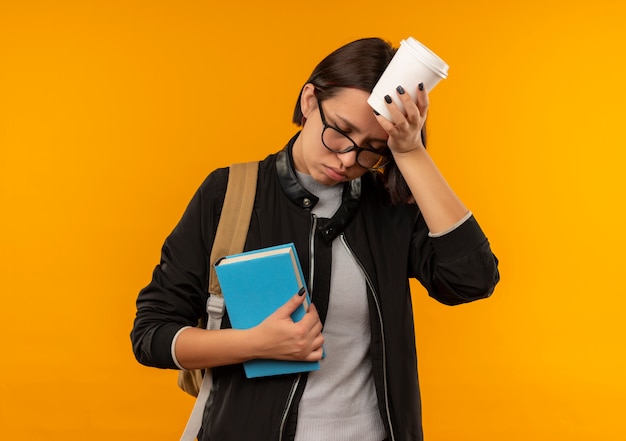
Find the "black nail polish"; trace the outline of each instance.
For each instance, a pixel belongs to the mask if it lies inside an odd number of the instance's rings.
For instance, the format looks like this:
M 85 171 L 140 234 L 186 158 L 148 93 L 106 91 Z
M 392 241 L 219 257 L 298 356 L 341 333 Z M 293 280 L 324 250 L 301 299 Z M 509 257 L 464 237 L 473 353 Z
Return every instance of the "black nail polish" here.
M 384 98 L 387 103 L 390 104 L 392 103 L 392 98 L 388 95 L 387 94 Z
M 405 91 L 402 86 L 398 86 L 396 89 L 399 94 L 402 95 L 406 92 Z
M 379 116 L 381 114 L 374 109 L 373 111 L 376 116 Z
M 418 87 L 420 91 L 423 91 L 424 89 L 424 83 L 422 82 L 423 83 L 419 83 Z
M 298 292 L 297 294 L 300 296 L 303 296 L 304 295 L 306 291 L 305 287 L 301 287 Z

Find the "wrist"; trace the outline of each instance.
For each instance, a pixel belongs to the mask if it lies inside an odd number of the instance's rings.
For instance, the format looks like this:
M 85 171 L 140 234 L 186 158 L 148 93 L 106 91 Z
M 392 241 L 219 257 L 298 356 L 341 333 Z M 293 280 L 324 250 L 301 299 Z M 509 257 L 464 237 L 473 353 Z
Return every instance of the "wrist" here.
M 426 148 L 421 144 L 402 151 L 397 151 L 391 150 L 394 160 L 402 159 L 407 158 L 418 158 L 421 156 L 427 155 Z
M 247 352 L 250 359 L 263 358 L 267 351 L 265 343 L 262 332 L 259 331 L 259 325 L 254 327 L 246 330 L 242 330 L 243 336 L 242 334 L 243 340 L 248 346 Z

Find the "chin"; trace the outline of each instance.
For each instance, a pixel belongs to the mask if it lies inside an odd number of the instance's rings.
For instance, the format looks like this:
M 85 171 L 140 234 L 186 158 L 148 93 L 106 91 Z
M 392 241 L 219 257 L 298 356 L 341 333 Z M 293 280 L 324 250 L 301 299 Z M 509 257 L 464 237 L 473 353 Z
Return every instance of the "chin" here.
M 338 184 L 339 182 L 332 179 L 324 173 L 320 173 L 313 176 L 314 180 L 319 183 L 326 186 L 333 186 Z

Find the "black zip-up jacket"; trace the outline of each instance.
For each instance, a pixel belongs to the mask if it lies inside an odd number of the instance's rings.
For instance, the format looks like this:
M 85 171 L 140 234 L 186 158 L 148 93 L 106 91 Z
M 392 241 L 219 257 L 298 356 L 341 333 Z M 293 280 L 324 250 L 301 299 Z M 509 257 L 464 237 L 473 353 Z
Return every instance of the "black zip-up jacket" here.
M 368 173 L 358 179 L 345 184 L 342 205 L 331 219 L 316 218 L 310 211 L 318 199 L 302 187 L 295 174 L 291 152 L 295 136 L 285 149 L 261 161 L 255 202 L 245 249 L 249 250 L 291 242 L 296 246 L 311 295 L 323 323 L 327 312 L 329 294 L 332 240 L 339 238 L 347 247 L 366 278 L 371 330 L 371 359 L 380 412 L 391 441 L 422 440 L 421 412 L 409 278 L 417 278 L 432 297 L 447 305 L 459 304 L 490 296 L 499 278 L 496 259 L 483 232 L 473 217 L 454 230 L 440 237 L 429 237 L 427 227 L 416 205 L 390 205 L 384 189 L 373 174 Z M 194 196 L 179 223 L 164 243 L 160 265 L 155 268 L 151 283 L 140 292 L 137 301 L 137 313 L 131 336 L 135 356 L 142 364 L 163 368 L 177 368 L 170 351 L 173 337 L 183 326 L 194 326 L 205 313 L 210 252 L 223 203 L 229 169 L 218 169 L 209 175 Z M 298 405 L 306 384 L 307 374 L 246 379 L 241 364 L 214 368 L 214 387 L 203 420 L 200 440 L 239 441 L 243 440 L 286 441 L 294 439 L 297 421 Z M 221 327 L 231 327 L 226 313 Z

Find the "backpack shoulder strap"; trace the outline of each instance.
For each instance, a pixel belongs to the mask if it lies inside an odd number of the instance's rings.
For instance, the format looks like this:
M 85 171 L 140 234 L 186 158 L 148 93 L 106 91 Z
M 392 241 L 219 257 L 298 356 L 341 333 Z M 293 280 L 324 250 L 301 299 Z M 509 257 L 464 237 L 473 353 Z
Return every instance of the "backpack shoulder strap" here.
M 242 252 L 246 239 L 255 198 L 258 169 L 258 162 L 249 162 L 245 163 L 238 163 L 231 165 L 229 175 L 225 199 L 217 229 L 216 236 L 212 247 L 210 261 L 209 293 L 221 296 L 222 292 L 215 272 L 214 263 L 222 257 Z
M 258 172 L 258 162 L 231 164 L 225 199 L 210 257 L 209 298 L 207 305 L 208 318 L 207 329 L 220 329 L 224 308 L 223 297 L 215 271 L 214 264 L 218 259 L 227 255 L 243 252 L 255 198 Z M 181 441 L 195 441 L 201 426 L 203 414 L 212 386 L 212 374 L 211 369 L 206 369 L 201 382 L 195 403 L 185 428 L 181 437 Z

